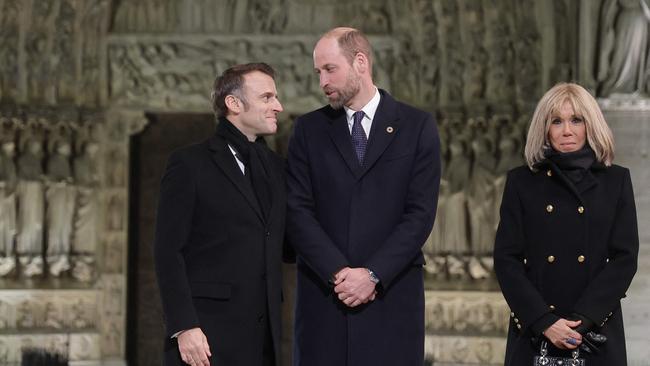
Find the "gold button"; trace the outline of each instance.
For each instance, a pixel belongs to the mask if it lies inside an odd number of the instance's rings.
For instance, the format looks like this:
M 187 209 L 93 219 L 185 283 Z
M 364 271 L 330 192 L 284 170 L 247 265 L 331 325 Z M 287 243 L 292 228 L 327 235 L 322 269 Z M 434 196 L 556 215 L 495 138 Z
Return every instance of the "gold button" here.
M 525 257 L 523 260 L 524 265 L 525 264 L 527 264 L 527 260 Z
M 552 255 L 551 255 L 547 257 L 547 261 L 550 263 L 553 263 L 555 261 L 555 257 Z
M 606 258 L 606 259 L 607 264 L 610 260 L 609 258 Z
M 578 261 L 579 263 L 583 263 L 585 260 L 585 256 L 583 255 L 579 255 L 578 257 Z
M 511 317 L 514 317 L 515 315 L 514 311 L 513 313 L 512 311 L 510 314 Z
M 517 323 L 519 323 L 519 320 L 516 318 L 514 318 L 514 322 Z
M 552 171 L 551 170 L 547 170 L 546 175 L 547 173 L 547 176 L 551 177 L 552 175 Z
M 578 212 L 581 214 L 583 214 L 585 210 L 583 206 L 579 206 L 578 208 Z
M 608 316 L 609 317 L 611 317 L 613 314 L 613 312 L 610 312 Z
M 549 204 L 549 205 L 546 206 L 546 208 L 547 212 L 551 213 L 552 212 L 554 208 L 553 206 Z
M 521 324 L 516 324 L 516 327 L 519 329 L 521 329 Z
M 551 310 L 555 310 L 555 306 L 554 305 L 550 305 L 549 307 Z

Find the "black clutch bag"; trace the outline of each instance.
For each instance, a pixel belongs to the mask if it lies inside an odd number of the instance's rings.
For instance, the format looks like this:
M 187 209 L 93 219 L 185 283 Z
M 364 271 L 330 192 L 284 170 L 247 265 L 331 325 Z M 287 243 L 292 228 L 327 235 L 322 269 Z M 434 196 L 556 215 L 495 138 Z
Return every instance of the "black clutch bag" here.
M 540 355 L 534 356 L 533 366 L 586 366 L 585 359 L 579 357 L 579 349 L 577 348 L 572 351 L 572 358 L 562 357 L 554 357 L 548 356 L 547 343 L 546 341 L 542 341 L 540 349 Z

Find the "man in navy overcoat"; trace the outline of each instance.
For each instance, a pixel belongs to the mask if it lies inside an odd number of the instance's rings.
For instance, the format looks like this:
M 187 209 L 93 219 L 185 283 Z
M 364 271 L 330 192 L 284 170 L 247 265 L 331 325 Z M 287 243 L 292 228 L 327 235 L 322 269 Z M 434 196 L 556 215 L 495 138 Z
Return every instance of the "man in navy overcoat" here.
M 325 34 L 318 42 L 314 51 L 314 67 L 320 78 L 320 85 L 329 100 L 329 105 L 298 118 L 289 144 L 288 161 L 288 199 L 287 234 L 298 255 L 297 301 L 296 305 L 294 365 L 307 366 L 422 365 L 424 344 L 424 298 L 421 248 L 433 225 L 440 177 L 439 142 L 435 121 L 431 115 L 395 100 L 386 91 L 376 88 L 372 79 L 372 51 L 368 40 L 360 31 L 350 28 L 336 28 Z

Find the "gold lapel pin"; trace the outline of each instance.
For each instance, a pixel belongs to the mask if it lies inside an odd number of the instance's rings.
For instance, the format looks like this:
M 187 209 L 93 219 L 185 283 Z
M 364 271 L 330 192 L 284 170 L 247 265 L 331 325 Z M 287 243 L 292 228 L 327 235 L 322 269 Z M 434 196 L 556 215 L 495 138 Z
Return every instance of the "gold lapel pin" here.
M 392 133 L 394 132 L 394 128 L 390 126 L 386 128 L 386 132 L 388 133 Z

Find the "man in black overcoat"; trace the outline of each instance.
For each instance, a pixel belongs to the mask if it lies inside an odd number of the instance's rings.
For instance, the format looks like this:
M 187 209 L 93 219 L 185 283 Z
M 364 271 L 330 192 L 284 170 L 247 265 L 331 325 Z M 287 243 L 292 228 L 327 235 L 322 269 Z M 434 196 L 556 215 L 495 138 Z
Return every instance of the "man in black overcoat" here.
M 298 118 L 289 144 L 288 163 L 288 201 L 287 234 L 297 253 L 297 295 L 295 329 L 294 365 L 307 366 L 422 365 L 424 349 L 424 298 L 421 248 L 431 230 L 434 220 L 440 175 L 439 142 L 435 122 L 430 114 L 396 101 L 391 95 L 375 86 L 372 79 L 372 54 L 369 42 L 358 29 L 337 28 L 322 36 L 314 49 L 314 67 L 320 78 L 320 85 L 331 104 Z
M 275 86 L 273 70 L 265 63 L 236 65 L 225 71 L 215 82 L 211 98 L 215 112 L 219 118 L 216 134 L 204 142 L 177 150 L 170 156 L 162 182 L 158 209 L 154 250 L 157 277 L 162 301 L 166 328 L 164 365 L 177 365 L 280 366 L 281 290 L 281 264 L 286 206 L 286 199 L 283 161 L 266 147 L 261 136 L 275 134 L 277 127 L 276 114 L 282 111 Z

